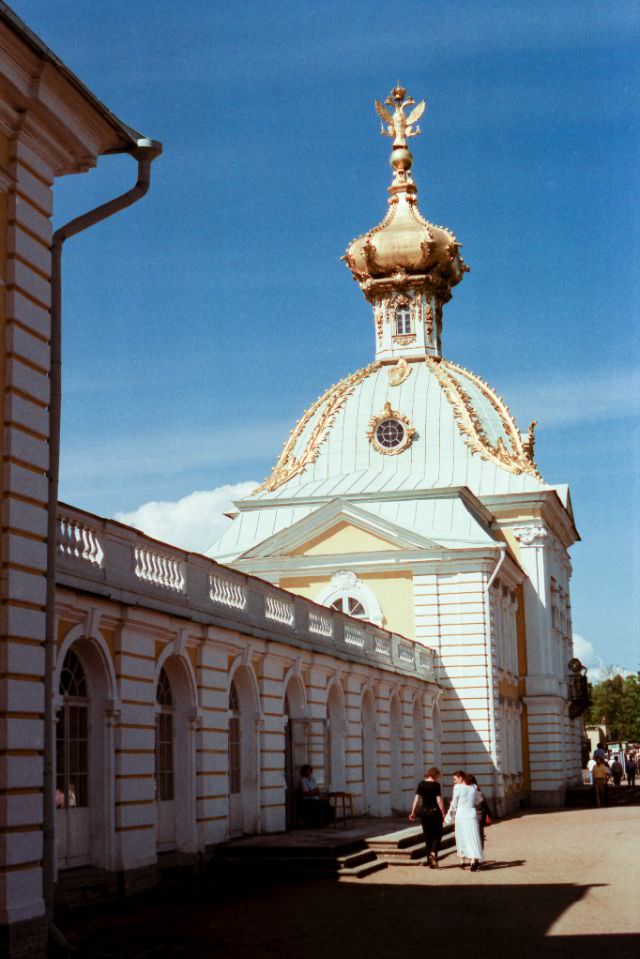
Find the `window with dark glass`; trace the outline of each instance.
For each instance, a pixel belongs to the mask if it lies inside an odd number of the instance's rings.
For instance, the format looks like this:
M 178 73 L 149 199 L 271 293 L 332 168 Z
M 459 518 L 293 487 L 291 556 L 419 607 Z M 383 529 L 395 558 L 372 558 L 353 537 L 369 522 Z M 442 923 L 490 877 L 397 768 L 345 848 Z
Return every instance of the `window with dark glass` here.
M 376 426 L 375 438 L 378 444 L 385 449 L 392 449 L 401 445 L 405 438 L 405 428 L 397 419 L 385 419 Z
M 166 671 L 162 668 L 158 681 L 156 693 L 156 700 L 159 708 L 156 717 L 156 770 L 157 800 L 162 801 L 172 801 L 174 797 L 174 707 L 171 686 Z
M 59 693 L 62 698 L 62 704 L 57 713 L 56 732 L 56 808 L 86 807 L 89 803 L 89 764 L 88 717 L 89 702 L 85 675 L 80 658 L 70 649 L 64 658 L 59 687 Z
M 354 617 L 362 618 L 366 617 L 366 611 L 361 602 L 352 596 L 343 596 L 331 603 L 330 608 L 343 612 Z
M 230 794 L 237 794 L 241 792 L 241 750 L 240 727 L 240 710 L 236 687 L 232 682 L 229 699 L 229 729 L 228 750 L 229 784 Z

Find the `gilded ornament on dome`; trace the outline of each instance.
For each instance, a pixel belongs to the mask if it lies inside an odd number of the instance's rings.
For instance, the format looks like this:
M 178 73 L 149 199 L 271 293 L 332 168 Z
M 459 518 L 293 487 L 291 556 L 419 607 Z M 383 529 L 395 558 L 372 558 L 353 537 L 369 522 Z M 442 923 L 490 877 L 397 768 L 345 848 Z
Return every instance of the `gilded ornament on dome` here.
M 411 373 L 411 368 L 405 359 L 403 357 L 398 360 L 396 365 L 388 368 L 388 378 L 390 386 L 395 387 L 400 385 L 407 380 Z
M 375 108 L 382 122 L 381 135 L 392 137 L 394 148 L 405 147 L 407 139 L 420 134 L 420 127 L 412 128 L 422 116 L 426 107 L 426 101 L 422 100 L 416 106 L 412 96 L 405 99 L 406 89 L 398 85 L 391 92 L 389 96 L 385 99 L 385 103 L 393 108 L 393 115 L 379 101 L 375 100 Z M 410 106 L 415 107 L 407 117 L 405 109 Z
M 430 305 L 426 304 L 424 312 L 425 330 L 425 336 L 427 340 L 431 340 L 433 332 L 433 311 Z
M 437 361 L 430 357 L 426 357 L 426 361 L 443 388 L 444 395 L 451 404 L 459 431 L 471 451 L 480 455 L 482 459 L 491 460 L 516 475 L 524 472 L 529 473 L 542 480 L 523 443 L 521 434 L 507 406 L 482 379 L 464 368 L 443 359 Z M 489 439 L 479 416 L 467 391 L 462 387 L 455 374 L 468 378 L 480 391 L 483 397 L 489 402 L 500 419 L 504 435 L 494 443 Z
M 381 365 L 377 361 L 358 371 L 331 387 L 307 410 L 290 435 L 272 472 L 257 489 L 253 491 L 252 495 L 262 491 L 272 491 L 302 472 L 316 460 L 321 445 L 327 436 L 335 417 L 347 398 L 359 383 Z M 294 453 L 297 442 L 312 418 L 319 413 L 318 419 L 304 448 L 298 457 Z

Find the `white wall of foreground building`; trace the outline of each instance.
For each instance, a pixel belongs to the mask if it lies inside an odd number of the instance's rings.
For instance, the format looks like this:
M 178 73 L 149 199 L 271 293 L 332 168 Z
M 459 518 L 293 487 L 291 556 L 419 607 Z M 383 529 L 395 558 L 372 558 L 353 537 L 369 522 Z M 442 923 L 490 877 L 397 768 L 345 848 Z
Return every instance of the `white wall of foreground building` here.
M 355 811 L 380 815 L 409 810 L 415 787 L 425 768 L 438 758 L 433 726 L 438 695 L 433 652 L 396 635 L 280 590 L 268 583 L 150 539 L 128 527 L 61 506 L 57 612 L 59 624 L 56 689 L 70 650 L 79 658 L 86 679 L 89 719 L 90 828 L 84 848 L 61 850 L 60 866 L 88 864 L 123 874 L 124 887 L 153 882 L 158 855 L 170 849 L 192 856 L 228 839 L 232 832 L 280 831 L 286 827 L 285 759 L 288 733 L 297 742 L 292 751 L 295 767 L 310 761 L 324 787 L 352 792 Z M 173 696 L 175 747 L 174 808 L 163 806 L 158 795 L 156 732 L 159 710 L 156 693 L 161 668 L 167 672 Z M 230 764 L 232 718 L 239 720 L 241 798 L 233 810 Z M 78 808 L 56 810 L 63 836 Z M 231 708 L 231 683 L 239 703 Z
M 103 153 L 131 148 L 133 131 L 126 130 L 4 4 L 0 14 L 0 321 L 0 381 L 2 385 L 1 503 L 0 646 L 0 823 L 3 835 L 0 876 L 0 952 L 12 957 L 43 955 L 46 947 L 44 872 L 44 692 L 47 504 L 48 500 L 51 304 L 51 220 L 55 177 L 89 170 Z

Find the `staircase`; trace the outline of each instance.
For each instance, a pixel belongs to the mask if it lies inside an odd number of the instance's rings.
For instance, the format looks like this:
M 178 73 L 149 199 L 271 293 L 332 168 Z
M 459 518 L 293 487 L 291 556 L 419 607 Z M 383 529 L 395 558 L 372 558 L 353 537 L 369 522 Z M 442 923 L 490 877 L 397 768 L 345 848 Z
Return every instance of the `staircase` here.
M 421 827 L 411 827 L 384 835 L 371 837 L 366 839 L 367 847 L 374 852 L 378 860 L 387 865 L 401 865 L 405 866 L 422 865 L 425 860 L 425 851 L 423 834 Z M 443 837 L 440 847 L 442 851 L 455 846 L 454 827 L 451 825 L 444 827 Z
M 380 831 L 380 822 L 370 821 L 370 826 L 342 836 L 328 831 L 271 835 L 230 842 L 218 847 L 211 865 L 215 872 L 226 877 L 246 875 L 266 879 L 325 876 L 339 878 L 362 878 L 372 873 L 394 865 L 414 866 L 424 864 L 424 838 L 420 827 L 401 828 L 385 833 Z M 450 848 L 454 843 L 453 825 L 445 828 L 441 849 Z M 393 827 L 399 825 L 397 820 L 388 824 Z
M 386 863 L 380 861 L 362 838 L 351 839 L 315 846 L 311 844 L 291 845 L 284 835 L 281 844 L 260 845 L 249 843 L 241 844 L 232 842 L 219 847 L 211 864 L 214 870 L 232 876 L 237 873 L 250 874 L 255 877 L 284 878 L 303 876 L 314 877 L 325 876 L 361 878 L 385 867 Z

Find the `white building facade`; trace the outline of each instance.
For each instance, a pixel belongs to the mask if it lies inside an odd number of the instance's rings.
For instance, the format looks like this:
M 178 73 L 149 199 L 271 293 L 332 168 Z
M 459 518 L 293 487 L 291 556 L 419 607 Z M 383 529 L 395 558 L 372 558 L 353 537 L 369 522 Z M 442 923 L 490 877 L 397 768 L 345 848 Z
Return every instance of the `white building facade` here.
M 542 805 L 560 803 L 567 785 L 580 780 L 579 722 L 570 706 L 569 663 L 572 659 L 568 548 L 578 539 L 567 488 L 546 484 L 533 460 L 535 423 L 523 435 L 504 401 L 481 378 L 442 356 L 443 309 L 467 269 L 454 234 L 430 223 L 420 213 L 407 143 L 423 110 L 398 86 L 377 109 L 393 142 L 388 212 L 381 223 L 349 244 L 344 259 L 372 309 L 376 350 L 373 362 L 330 388 L 304 413 L 288 439 L 272 474 L 252 496 L 237 503 L 233 522 L 209 554 L 239 569 L 259 575 L 293 592 L 386 626 L 437 654 L 438 678 L 444 690 L 436 723 L 444 772 L 462 768 L 474 774 L 502 812 L 526 802 Z
M 282 831 L 298 823 L 295 803 L 301 765 L 310 762 L 322 789 L 352 794 L 354 812 L 379 816 L 407 810 L 425 767 L 436 761 L 437 743 L 433 731 L 439 695 L 433 652 L 372 624 L 359 621 L 199 556 L 159 543 L 126 526 L 64 506 L 59 507 L 58 640 L 55 670 L 56 708 L 56 807 L 57 871 L 86 865 L 119 876 L 120 889 L 131 891 L 153 884 L 166 853 L 195 861 L 232 836 Z

